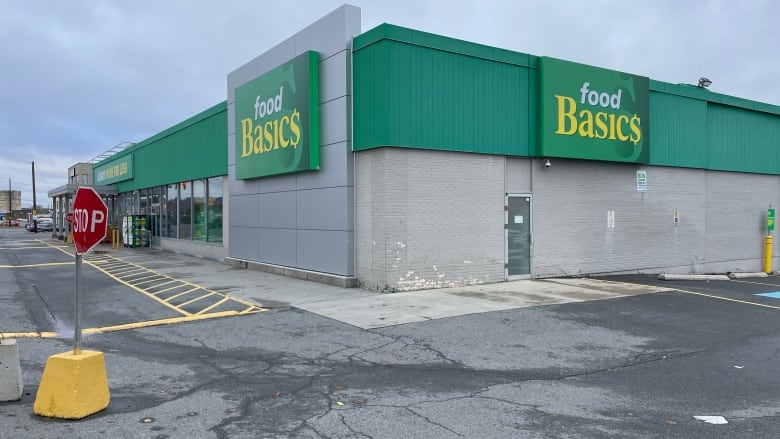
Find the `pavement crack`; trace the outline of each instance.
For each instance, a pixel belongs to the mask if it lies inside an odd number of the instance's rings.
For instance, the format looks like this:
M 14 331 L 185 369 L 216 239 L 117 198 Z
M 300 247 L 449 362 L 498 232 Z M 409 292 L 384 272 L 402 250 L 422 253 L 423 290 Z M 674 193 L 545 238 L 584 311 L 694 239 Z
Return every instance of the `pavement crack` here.
M 359 437 L 370 438 L 368 439 L 373 439 L 373 437 L 362 432 L 356 430 L 346 422 L 346 420 L 343 414 L 338 414 L 341 424 L 353 434 Z
M 403 407 L 403 409 L 421 419 L 431 424 L 441 428 L 461 437 L 464 437 L 464 435 L 444 425 L 434 421 L 427 417 L 419 413 L 414 410 L 410 407 Z

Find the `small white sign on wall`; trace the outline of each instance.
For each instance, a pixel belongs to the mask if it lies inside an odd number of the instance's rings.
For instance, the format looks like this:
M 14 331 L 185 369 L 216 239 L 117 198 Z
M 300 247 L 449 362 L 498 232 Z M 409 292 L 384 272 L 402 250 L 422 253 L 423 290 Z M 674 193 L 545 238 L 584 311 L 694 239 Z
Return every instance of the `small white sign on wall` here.
M 636 173 L 636 185 L 637 191 L 643 192 L 647 190 L 647 172 L 644 170 L 638 170 Z
M 514 216 L 514 223 L 517 224 L 522 224 L 524 220 L 524 217 L 521 215 L 518 215 Z

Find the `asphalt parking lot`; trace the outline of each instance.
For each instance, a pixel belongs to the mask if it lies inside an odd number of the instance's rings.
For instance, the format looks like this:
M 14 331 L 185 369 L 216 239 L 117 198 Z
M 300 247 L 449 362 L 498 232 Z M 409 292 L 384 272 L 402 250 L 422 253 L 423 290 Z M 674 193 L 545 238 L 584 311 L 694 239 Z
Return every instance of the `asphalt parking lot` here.
M 477 438 L 776 437 L 780 431 L 780 350 L 780 293 L 780 277 L 722 281 L 659 281 L 654 275 L 509 284 L 452 291 L 410 293 L 389 298 L 368 291 L 339 289 L 221 265 L 216 262 L 138 249 L 107 250 L 86 262 L 82 272 L 84 347 L 104 352 L 112 401 L 107 409 L 76 422 L 33 416 L 32 406 L 47 357 L 70 349 L 72 341 L 73 259 L 58 240 L 2 229 L 0 243 L 0 333 L 17 335 L 25 386 L 22 401 L 0 402 L 0 438 L 98 437 L 143 438 L 215 437 L 386 438 Z M 414 306 L 424 303 L 423 317 L 396 322 L 387 319 Z M 559 287 L 576 282 L 589 288 L 563 298 Z M 435 313 L 456 305 L 476 307 L 488 304 L 470 312 Z M 543 293 L 562 298 L 556 303 L 539 301 Z M 375 315 L 369 320 L 356 320 L 354 310 Z

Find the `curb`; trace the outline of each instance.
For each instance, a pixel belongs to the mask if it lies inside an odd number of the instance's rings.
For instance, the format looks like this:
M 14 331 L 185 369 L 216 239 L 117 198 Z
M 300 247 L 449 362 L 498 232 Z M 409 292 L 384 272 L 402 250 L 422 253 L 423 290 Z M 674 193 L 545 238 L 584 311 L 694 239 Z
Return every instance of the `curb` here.
M 695 275 L 673 274 L 659 274 L 658 279 L 663 280 L 667 280 L 671 281 L 676 280 L 701 280 L 712 281 L 716 280 L 721 281 L 725 281 L 732 280 L 726 275 L 707 275 L 703 274 Z

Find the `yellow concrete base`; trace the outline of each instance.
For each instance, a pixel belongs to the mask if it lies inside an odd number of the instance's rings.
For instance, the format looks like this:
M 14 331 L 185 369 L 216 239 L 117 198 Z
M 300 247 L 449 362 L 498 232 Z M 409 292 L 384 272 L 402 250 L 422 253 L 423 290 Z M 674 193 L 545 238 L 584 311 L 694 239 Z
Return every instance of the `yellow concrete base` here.
M 108 386 L 103 352 L 82 350 L 78 355 L 71 352 L 53 355 L 48 358 L 40 383 L 33 408 L 35 415 L 67 419 L 80 419 L 105 409 L 109 405 L 110 396 Z

